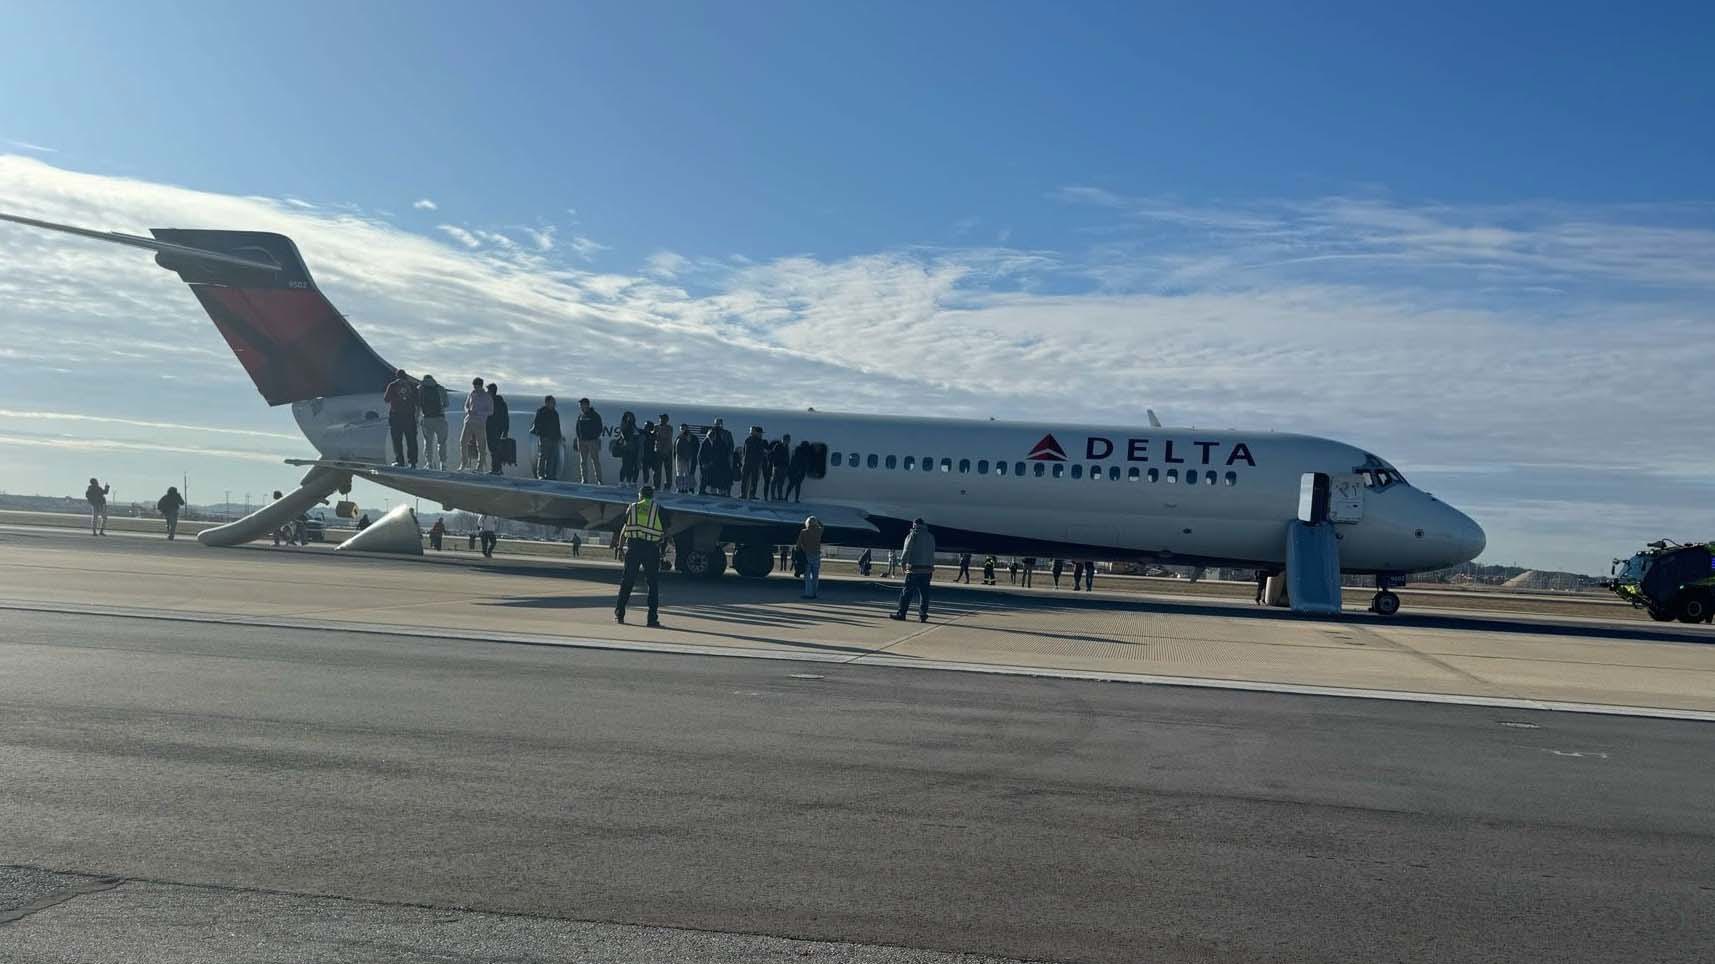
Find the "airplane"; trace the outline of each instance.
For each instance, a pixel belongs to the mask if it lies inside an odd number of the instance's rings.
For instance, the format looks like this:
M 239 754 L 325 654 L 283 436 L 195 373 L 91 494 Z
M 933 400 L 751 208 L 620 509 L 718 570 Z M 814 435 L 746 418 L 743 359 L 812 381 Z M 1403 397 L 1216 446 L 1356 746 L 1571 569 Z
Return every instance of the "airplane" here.
M 807 515 L 821 519 L 829 545 L 897 548 L 915 518 L 925 519 L 943 552 L 1251 568 L 1266 576 L 1285 573 L 1296 533 L 1317 532 L 1328 559 L 1303 564 L 1327 567 L 1338 609 L 1337 573 L 1374 575 L 1373 611 L 1389 616 L 1400 608 L 1394 589 L 1412 572 L 1449 567 L 1475 558 L 1485 548 L 1486 534 L 1470 517 L 1411 484 L 1390 462 L 1349 444 L 1309 435 L 1164 427 L 1150 410 L 1147 426 L 1030 422 L 752 409 L 731 406 L 592 398 L 610 434 L 627 410 L 650 422 L 663 413 L 702 432 L 722 417 L 740 445 L 750 425 L 812 445 L 802 503 L 666 492 L 658 494 L 680 569 L 693 576 L 716 576 L 731 564 L 741 576 L 764 577 L 774 568 L 774 546 L 791 543 Z M 397 369 L 377 354 L 318 289 L 294 243 L 280 233 L 152 228 L 151 237 L 98 231 L 0 213 L 0 220 L 153 250 L 158 263 L 188 284 L 269 405 L 287 405 L 320 458 L 292 462 L 310 468 L 298 492 L 203 541 L 223 545 L 259 537 L 358 477 L 452 508 L 569 528 L 617 528 L 636 492 L 628 487 L 530 478 L 528 457 L 502 475 L 393 466 L 383 390 Z M 525 441 L 534 401 L 511 413 L 511 437 Z M 457 380 L 444 379 L 451 388 L 448 422 L 462 421 Z M 603 478 L 617 477 L 616 461 L 603 450 Z M 576 454 L 568 454 L 561 469 L 575 472 Z M 454 446 L 462 426 L 448 425 Z

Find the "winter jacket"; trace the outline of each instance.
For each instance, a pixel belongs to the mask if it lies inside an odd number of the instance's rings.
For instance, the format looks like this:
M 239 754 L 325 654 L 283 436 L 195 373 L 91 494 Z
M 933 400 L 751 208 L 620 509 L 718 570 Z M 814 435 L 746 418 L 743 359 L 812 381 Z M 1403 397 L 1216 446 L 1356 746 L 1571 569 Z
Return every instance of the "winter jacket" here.
M 766 439 L 753 434 L 746 437 L 743 444 L 743 461 L 745 466 L 759 470 L 763 462 L 768 456 Z
M 933 536 L 927 526 L 914 525 L 903 544 L 902 559 L 909 571 L 932 571 L 935 565 L 936 544 Z
M 509 436 L 509 411 L 505 398 L 497 393 L 492 396 L 493 408 L 486 421 L 487 434 L 493 438 L 503 438 Z
M 389 404 L 390 415 L 404 415 L 415 417 L 417 411 L 418 397 L 416 386 L 406 378 L 396 378 L 387 385 L 382 399 Z
M 426 376 L 418 388 L 418 402 L 420 415 L 424 418 L 444 417 L 448 401 L 448 396 L 445 388 Z
M 823 529 L 819 521 L 811 517 L 799 534 L 795 546 L 809 558 L 819 558 L 821 551 Z
M 464 410 L 467 421 L 474 419 L 484 424 L 493 411 L 493 403 L 492 398 L 484 389 L 473 389 L 468 395 L 464 405 Z
M 575 436 L 580 441 L 593 441 L 600 438 L 604 426 L 601 416 L 592 406 L 587 412 L 580 411 L 575 424 Z
M 557 410 L 544 405 L 536 411 L 529 434 L 535 435 L 547 442 L 558 443 L 562 437 L 561 425 Z
M 676 463 L 680 468 L 681 472 L 687 472 L 698 464 L 699 441 L 694 434 L 686 433 L 681 433 L 674 442 Z

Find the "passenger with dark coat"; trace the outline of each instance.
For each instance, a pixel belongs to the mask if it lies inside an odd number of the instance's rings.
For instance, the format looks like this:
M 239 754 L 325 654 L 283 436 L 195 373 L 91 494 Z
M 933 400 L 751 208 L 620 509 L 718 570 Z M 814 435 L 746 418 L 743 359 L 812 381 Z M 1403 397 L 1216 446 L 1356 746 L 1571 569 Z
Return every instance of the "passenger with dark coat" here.
M 800 442 L 793 451 L 788 464 L 786 487 L 782 494 L 782 499 L 790 498 L 794 502 L 800 501 L 802 483 L 810 469 L 814 451 L 808 442 Z
M 1060 579 L 1064 569 L 1064 560 L 1057 558 L 1051 563 L 1051 573 L 1053 585 L 1055 589 L 1059 588 Z
M 575 423 L 575 437 L 579 463 L 579 481 L 585 484 L 603 484 L 601 465 L 601 437 L 604 425 L 601 416 L 592 406 L 588 398 L 580 398 L 579 403 L 579 414 Z
M 403 369 L 399 369 L 385 388 L 383 399 L 389 406 L 389 426 L 394 454 L 394 466 L 409 465 L 415 469 L 418 461 L 418 430 L 417 426 L 418 392 L 416 385 Z
M 448 427 L 446 416 L 449 399 L 446 389 L 437 383 L 433 375 L 425 375 L 417 389 L 418 398 L 419 424 L 423 438 L 422 454 L 424 466 L 429 469 L 446 470 Z
M 724 419 L 716 417 L 713 426 L 704 438 L 699 454 L 703 477 L 699 491 L 722 495 L 730 495 L 732 480 L 732 464 L 734 452 L 734 441 L 730 432 L 724 428 Z
M 655 437 L 656 449 L 654 455 L 654 467 L 655 479 L 654 486 L 657 491 L 668 491 L 668 487 L 672 485 L 673 471 L 674 441 L 669 416 L 663 412 L 659 417 L 655 427 Z
M 438 551 L 443 549 L 443 541 L 446 531 L 446 526 L 442 519 L 437 518 L 436 522 L 432 526 L 429 531 L 429 535 L 430 545 L 432 549 Z
M 537 438 L 537 454 L 534 466 L 534 474 L 537 479 L 557 480 L 563 434 L 554 396 L 548 394 L 534 416 L 529 433 Z
M 635 485 L 637 481 L 639 434 L 635 414 L 629 411 L 622 413 L 621 422 L 616 432 L 612 446 L 614 453 L 620 460 L 619 482 L 623 485 Z
M 742 453 L 741 497 L 752 501 L 757 498 L 762 476 L 762 467 L 767 458 L 767 443 L 761 426 L 752 426 L 749 434 L 744 441 Z
M 638 477 L 641 483 L 653 485 L 651 478 L 655 457 L 654 423 L 646 421 L 638 423 L 636 438 L 638 469 Z
M 768 498 L 772 500 L 784 500 L 787 485 L 788 471 L 792 453 L 791 438 L 788 433 L 772 444 L 769 450 L 769 463 L 771 467 L 771 478 Z
M 1085 591 L 1093 591 L 1094 587 L 1094 575 L 1096 570 L 1094 561 L 1086 560 L 1083 565 L 1084 567 L 1084 581 Z
M 971 554 L 967 552 L 959 554 L 959 568 L 954 581 L 969 584 L 971 580 L 971 574 L 970 570 L 971 560 Z
M 698 465 L 700 441 L 692 432 L 689 423 L 683 423 L 674 442 L 674 480 L 676 492 L 689 493 L 693 491 Z
M 186 503 L 175 486 L 169 486 L 168 490 L 157 503 L 157 509 L 161 514 L 166 524 L 166 538 L 170 541 L 175 539 L 179 515 Z
M 97 478 L 92 477 L 89 481 L 85 495 L 92 508 L 92 535 L 105 535 L 105 529 L 108 519 L 107 496 L 110 492 L 110 485 L 100 484 Z
M 501 475 L 503 470 L 502 441 L 510 436 L 508 405 L 505 400 L 498 392 L 497 382 L 490 381 L 485 388 L 491 398 L 493 407 L 486 423 L 487 441 L 491 464 L 491 474 Z

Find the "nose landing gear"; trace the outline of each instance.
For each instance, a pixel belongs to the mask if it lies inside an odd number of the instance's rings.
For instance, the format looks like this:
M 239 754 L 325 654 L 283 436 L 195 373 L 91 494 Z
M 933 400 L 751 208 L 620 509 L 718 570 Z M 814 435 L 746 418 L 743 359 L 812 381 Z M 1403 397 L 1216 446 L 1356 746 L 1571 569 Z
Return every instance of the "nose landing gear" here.
M 1391 616 L 1398 612 L 1400 605 L 1400 600 L 1397 594 L 1384 589 L 1377 592 L 1373 597 L 1369 608 L 1373 612 L 1383 616 Z

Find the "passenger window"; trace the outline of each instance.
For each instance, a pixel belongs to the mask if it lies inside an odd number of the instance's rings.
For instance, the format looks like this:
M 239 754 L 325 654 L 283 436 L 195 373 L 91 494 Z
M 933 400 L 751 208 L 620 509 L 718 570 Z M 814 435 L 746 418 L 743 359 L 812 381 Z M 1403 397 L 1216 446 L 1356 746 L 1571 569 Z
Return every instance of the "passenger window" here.
M 959 463 L 958 470 L 960 474 L 968 474 L 971 467 L 971 463 L 969 459 L 961 459 Z
M 907 471 L 914 470 L 916 466 L 915 457 L 909 456 L 905 456 L 903 460 L 903 469 Z
M 879 465 L 879 456 L 873 453 L 868 455 L 867 460 L 867 467 L 871 469 L 876 469 Z
M 1157 483 L 1160 478 L 1160 474 L 1159 470 L 1155 468 L 1152 468 L 1147 471 L 1147 480 L 1151 483 Z
M 1169 469 L 1166 473 L 1165 479 L 1167 483 L 1178 483 L 1178 469 Z
M 921 463 L 922 471 L 927 472 L 933 471 L 934 465 L 934 461 L 932 457 L 923 457 Z
M 897 467 L 897 456 L 889 454 L 885 460 L 885 469 L 892 470 Z
M 940 465 L 942 473 L 951 473 L 952 465 L 950 458 L 944 458 L 941 459 Z
M 1197 470 L 1187 470 L 1185 477 L 1186 484 L 1191 485 L 1195 485 L 1198 480 L 1198 474 Z
M 1055 478 L 1060 478 L 1064 476 L 1065 470 L 1065 463 L 1054 463 L 1052 471 L 1052 476 Z
M 1140 480 L 1140 470 L 1134 466 L 1128 469 L 1127 474 L 1127 480 L 1133 482 Z
M 997 461 L 995 464 L 995 470 L 997 475 L 1006 475 L 1008 471 L 1008 463 L 1001 461 Z
M 811 444 L 811 462 L 808 474 L 811 478 L 821 478 L 825 477 L 829 462 L 827 444 L 818 442 Z
M 1227 486 L 1232 486 L 1236 485 L 1237 477 L 1236 472 L 1232 471 L 1228 471 L 1225 475 L 1225 482 Z
M 848 453 L 847 462 L 848 467 L 857 468 L 860 463 L 860 455 L 854 452 L 852 453 Z
M 1110 467 L 1109 472 L 1109 481 L 1118 481 L 1121 476 L 1120 469 L 1118 465 Z
M 977 463 L 977 474 L 988 474 L 989 466 L 988 460 L 979 460 Z
M 1034 475 L 1037 477 L 1043 477 L 1046 471 L 1044 462 L 1036 462 L 1034 465 Z
M 1080 479 L 1082 476 L 1082 466 L 1077 464 L 1071 465 L 1071 478 L 1076 479 Z
M 831 464 L 836 467 L 840 464 L 842 455 L 840 452 L 834 452 L 831 458 Z
M 1211 470 L 1204 473 L 1204 478 L 1205 484 L 1212 486 L 1217 484 L 1217 473 Z

